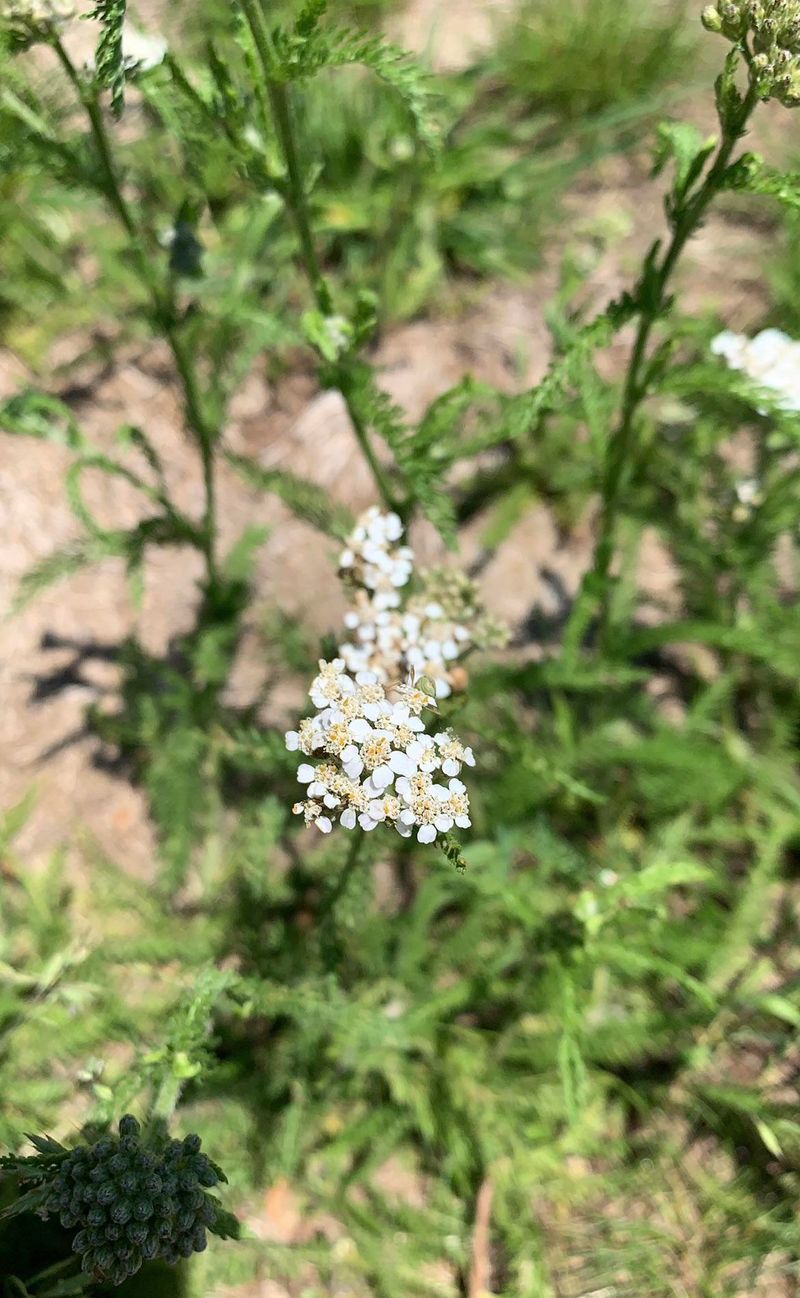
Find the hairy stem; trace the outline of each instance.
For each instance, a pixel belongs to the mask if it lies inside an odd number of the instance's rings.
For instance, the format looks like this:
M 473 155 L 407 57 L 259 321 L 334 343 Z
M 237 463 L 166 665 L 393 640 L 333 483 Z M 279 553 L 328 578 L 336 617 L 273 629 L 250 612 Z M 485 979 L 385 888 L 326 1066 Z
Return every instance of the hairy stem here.
M 205 497 L 201 547 L 205 558 L 209 588 L 217 584 L 216 544 L 216 507 L 214 449 L 218 431 L 207 415 L 197 372 L 191 352 L 186 346 L 176 322 L 176 311 L 172 284 L 161 285 L 141 244 L 136 221 L 122 189 L 114 164 L 112 149 L 97 92 L 84 85 L 73 62 L 60 39 L 55 37 L 53 43 L 56 54 L 86 113 L 100 168 L 100 181 L 103 194 L 129 238 L 131 251 L 138 271 L 151 299 L 151 318 L 169 345 L 182 387 L 186 420 L 197 442 L 201 460 Z
M 323 275 L 316 250 L 300 155 L 296 137 L 289 87 L 275 75 L 276 59 L 271 35 L 259 0 L 242 0 L 242 8 L 253 38 L 266 88 L 269 112 L 275 127 L 286 169 L 286 183 L 284 197 L 296 228 L 303 266 L 318 308 L 325 315 L 331 314 L 333 307 L 330 291 Z M 360 418 L 350 397 L 346 367 L 339 365 L 337 374 L 338 386 L 344 398 L 357 440 L 371 471 L 378 491 L 387 509 L 399 508 L 388 477 L 379 461 L 371 442 L 368 429 Z

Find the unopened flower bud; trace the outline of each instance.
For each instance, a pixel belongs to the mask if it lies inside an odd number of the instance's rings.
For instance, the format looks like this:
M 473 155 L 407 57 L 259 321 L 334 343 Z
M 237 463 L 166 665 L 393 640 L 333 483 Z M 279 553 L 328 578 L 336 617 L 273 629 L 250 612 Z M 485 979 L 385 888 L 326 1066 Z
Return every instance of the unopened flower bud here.
M 709 31 L 717 33 L 722 33 L 723 29 L 723 21 L 719 12 L 714 5 L 709 5 L 702 11 L 701 20 L 704 27 Z

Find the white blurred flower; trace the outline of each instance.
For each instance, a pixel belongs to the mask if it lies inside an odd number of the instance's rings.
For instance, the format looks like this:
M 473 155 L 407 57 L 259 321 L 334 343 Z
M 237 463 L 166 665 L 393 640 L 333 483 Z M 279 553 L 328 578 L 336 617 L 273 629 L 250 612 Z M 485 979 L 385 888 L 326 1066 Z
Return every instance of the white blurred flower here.
M 166 40 L 159 35 L 151 36 L 139 31 L 127 22 L 123 27 L 122 46 L 123 60 L 127 70 L 149 71 L 161 64 L 166 56 L 168 48 Z
M 23 24 L 34 29 L 59 28 L 74 19 L 79 11 L 75 0 L 0 0 L 0 18 Z
M 409 547 L 396 544 L 403 535 L 402 520 L 393 512 L 385 513 L 375 506 L 363 513 L 339 558 L 340 571 L 353 583 L 369 591 L 377 612 L 398 606 L 400 600 L 399 591 L 409 580 L 413 570 L 413 552 Z
M 168 51 L 168 45 L 165 39 L 159 35 L 149 35 L 140 31 L 127 22 L 123 25 L 122 44 L 123 67 L 129 72 L 147 72 L 160 65 L 164 60 Z M 90 57 L 85 64 L 88 71 L 93 72 L 96 66 L 94 57 Z
M 800 413 L 800 343 L 776 328 L 762 331 L 752 339 L 726 330 L 716 336 L 711 343 L 711 353 L 724 359 L 729 367 L 743 373 L 754 382 L 769 392 L 783 410 L 793 413 Z M 758 413 L 767 413 L 762 407 Z

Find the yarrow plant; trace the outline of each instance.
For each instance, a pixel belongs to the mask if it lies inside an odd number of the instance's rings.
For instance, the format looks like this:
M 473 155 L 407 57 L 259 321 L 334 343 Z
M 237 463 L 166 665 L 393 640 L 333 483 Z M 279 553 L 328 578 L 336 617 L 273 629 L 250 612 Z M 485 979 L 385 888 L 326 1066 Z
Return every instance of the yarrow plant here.
M 437 701 L 452 693 L 457 662 L 477 646 L 505 643 L 507 633 L 500 623 L 485 613 L 473 583 L 462 573 L 441 569 L 420 576 L 420 591 L 403 602 L 405 589 L 415 576 L 413 550 L 402 542 L 404 530 L 400 515 L 373 505 L 358 520 L 339 559 L 340 572 L 354 604 L 345 616 L 345 626 L 355 633 L 355 642 L 343 643 L 335 660 L 322 662 L 308 693 L 318 712 L 285 736 L 288 749 L 322 759 L 321 764 L 301 763 L 297 779 L 307 786 L 308 797 L 292 809 L 325 834 L 331 831 L 335 818 L 345 828 L 369 831 L 386 822 L 403 835 L 427 844 L 453 829 L 470 827 L 469 796 L 459 776 L 463 765 L 475 766 L 474 752 L 446 728 L 430 733 L 422 714 L 437 712 Z
M 427 79 L 384 38 L 327 22 L 325 0 L 276 7 L 259 0 L 204 7 L 199 60 L 126 28 L 126 0 L 85 0 L 102 29 L 95 59 L 77 64 L 61 34 L 75 7 L 61 0 L 9 0 L 3 58 L 43 39 L 73 104 L 18 68 L 0 89 L 1 152 L 33 218 L 46 210 L 43 243 L 63 236 L 70 274 L 47 262 L 43 293 L 61 294 L 90 267 L 113 342 L 150 331 L 181 395 L 181 425 L 197 452 L 197 489 L 170 493 L 179 476 L 160 443 L 160 419 L 95 444 L 80 426 L 77 401 L 25 390 L 1 406 L 4 428 L 65 445 L 73 456 L 68 486 L 81 537 L 34 568 L 29 593 L 107 557 L 142 584 L 152 547 L 194 547 L 199 575 L 194 625 L 158 658 L 132 636 L 123 656 L 122 706 L 89 714 L 96 735 L 136 762 L 161 834 L 163 909 L 151 881 L 102 896 L 104 918 L 119 895 L 132 914 L 77 966 L 59 914 L 31 888 L 28 929 L 42 932 L 20 971 L 3 944 L 11 1031 L 34 1009 L 37 1042 L 65 1024 L 64 1095 L 76 1077 L 95 1118 L 125 1111 L 149 1085 L 155 1115 L 183 1103 L 243 1157 L 256 1206 L 267 1176 L 302 1185 L 308 1158 L 314 1162 L 308 1212 L 337 1219 L 353 1248 L 314 1247 L 312 1285 L 363 1290 L 397 1298 L 423 1251 L 448 1231 L 448 1274 L 466 1258 L 484 1212 L 504 1275 L 452 1275 L 453 1289 L 549 1287 L 524 1188 L 535 1182 L 555 1205 L 565 1141 L 608 1160 L 606 1103 L 617 1131 L 630 1097 L 645 1112 L 650 1094 L 679 1107 L 680 1131 L 715 1111 L 716 1045 L 734 1025 L 797 1024 L 796 987 L 763 981 L 766 921 L 758 901 L 796 847 L 796 625 L 777 593 L 775 541 L 796 525 L 795 481 L 771 438 L 760 438 L 750 478 L 737 482 L 724 456 L 728 407 L 713 398 L 744 386 L 719 366 L 680 437 L 667 420 L 714 366 L 685 359 L 687 333 L 672 328 L 675 268 L 720 192 L 758 188 L 798 207 L 797 179 L 768 173 L 738 147 L 761 98 L 797 103 L 797 4 L 721 2 L 703 20 L 732 44 L 717 84 L 718 139 L 677 121 L 662 125 L 656 168 L 670 171 L 665 221 L 630 292 L 586 324 L 573 314 L 570 267 L 554 309 L 554 361 L 540 385 L 513 395 L 465 378 L 413 423 L 383 392 L 370 359 L 381 311 L 363 282 L 346 284 L 339 222 L 325 196 L 330 158 L 313 134 L 319 106 L 294 102 L 318 71 L 362 63 L 399 94 L 408 130 L 408 183 L 396 226 L 428 183 L 414 151 L 438 147 Z M 11 1281 L 44 1298 L 122 1281 L 154 1259 L 175 1264 L 227 1228 L 211 1192 L 221 1176 L 193 1135 L 177 1143 L 126 1116 L 119 1133 L 69 1149 L 39 1138 L 36 1157 L 6 1160 L 1 1185 L 43 1240 L 57 1234 L 70 1274 Z M 315 673 L 307 635 L 281 612 L 274 667 L 312 678 L 306 715 L 282 738 L 260 724 L 262 696 L 238 703 L 228 687 L 252 594 L 253 557 L 264 530 L 219 528 L 219 466 L 229 466 L 336 543 L 348 611 Z M 508 537 L 534 499 L 559 520 L 598 519 L 595 552 L 578 596 L 554 616 L 544 653 L 502 662 L 464 700 L 471 654 L 508 641 L 464 571 L 419 568 L 407 534 L 422 514 L 452 546 L 469 518 L 489 553 Z M 231 401 L 247 379 L 276 375 L 303 345 L 315 350 L 319 386 L 339 393 L 380 501 L 357 520 L 317 482 L 238 453 Z M 725 332 L 713 351 L 797 408 L 793 343 L 772 331 L 751 341 Z M 678 573 L 675 621 L 641 617 L 636 548 L 653 525 Z M 772 1257 L 800 1255 L 782 1200 L 770 1227 L 762 1185 L 735 1215 L 715 1193 L 715 1240 L 738 1243 L 741 1222 L 754 1219 Z M 374 1173 L 396 1147 L 411 1153 L 426 1185 L 419 1211 L 372 1196 Z M 135 527 L 105 527 L 81 489 L 84 473 L 107 474 L 141 497 Z M 456 830 L 469 830 L 481 796 L 469 879 L 419 871 L 415 846 L 432 844 L 462 870 Z M 384 902 L 374 907 L 371 870 L 345 892 L 367 835 L 388 825 Z M 53 1091 L 17 1103 L 10 1051 L 0 1049 L 0 1080 L 16 1103 L 2 1131 L 11 1148 Z M 797 1143 L 780 1110 L 760 1130 L 749 1102 L 737 1114 L 777 1162 Z M 579 1291 L 609 1290 L 624 1272 L 642 1293 L 663 1259 L 639 1273 L 625 1252 Z M 596 366 L 594 353 L 630 324 L 635 337 L 624 375 Z M 347 154 L 394 153 L 395 110 L 369 145 Z M 183 1017 L 163 990 L 173 969 L 191 986 Z M 702 643 L 716 664 L 706 676 L 673 647 Z M 143 979 L 141 1007 L 124 976 L 144 964 L 170 975 Z M 348 833 L 344 870 L 328 885 L 339 844 L 326 839 L 338 825 Z M 678 1084 L 653 1085 L 653 1051 L 674 1070 Z M 105 1046 L 126 1036 L 144 1044 L 135 1061 Z M 272 797 L 296 766 L 299 801 Z M 652 1134 L 643 1130 L 627 1164 L 640 1169 Z M 725 1255 L 703 1291 L 716 1292 L 731 1260 Z M 130 72 L 133 113 L 117 133 Z M 228 1287 L 211 1257 L 207 1288 Z M 73 213 L 94 217 L 85 237 Z M 104 985 L 102 960 L 121 973 Z M 516 187 L 495 184 L 508 207 Z

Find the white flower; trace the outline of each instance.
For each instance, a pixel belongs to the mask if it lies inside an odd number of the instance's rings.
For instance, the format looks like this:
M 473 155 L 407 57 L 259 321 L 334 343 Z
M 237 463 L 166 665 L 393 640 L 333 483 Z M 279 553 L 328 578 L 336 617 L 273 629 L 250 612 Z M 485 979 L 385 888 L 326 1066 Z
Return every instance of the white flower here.
M 382 682 L 390 684 L 403 678 L 410 671 L 430 679 L 436 699 L 446 698 L 453 692 L 453 669 L 461 658 L 482 642 L 502 643 L 505 638 L 499 625 L 486 618 L 476 597 L 474 583 L 454 570 L 435 571 L 423 577 L 423 585 L 431 585 L 442 597 L 432 598 L 423 591 L 404 602 L 398 591 L 407 584 L 413 571 L 414 553 L 407 547 L 394 544 L 402 535 L 402 523 L 397 515 L 381 514 L 375 507 L 364 514 L 351 535 L 340 562 L 349 584 L 356 587 L 352 607 L 345 616 L 345 625 L 352 638 L 338 647 L 350 673 L 371 668 Z
M 437 771 L 446 776 L 458 771 L 469 750 L 449 731 L 428 736 L 420 712 L 435 705 L 429 695 L 408 683 L 401 701 L 391 700 L 373 672 L 359 672 L 355 678 L 348 674 L 341 658 L 322 663 L 309 691 L 318 708 L 317 714 L 302 721 L 297 730 L 286 731 L 287 750 L 310 755 L 321 749 L 319 759 L 299 763 L 297 780 L 307 788 L 305 800 L 295 804 L 294 811 L 325 834 L 331 831 L 334 816 L 343 828 L 353 830 L 357 824 L 368 833 L 384 822 L 392 825 L 404 838 L 416 830 L 418 841 L 427 844 L 456 825 L 468 825 L 469 800 L 462 782 L 451 778 L 449 788 L 434 781 Z
M 731 368 L 741 372 L 772 395 L 782 409 L 792 413 L 800 413 L 800 343 L 776 328 L 762 331 L 752 339 L 727 330 L 717 335 L 711 342 L 711 353 L 723 358 Z M 758 413 L 767 413 L 762 407 Z
M 403 533 L 402 521 L 396 513 L 384 513 L 377 507 L 372 507 L 360 518 L 340 556 L 340 567 L 356 584 L 373 593 L 378 611 L 384 611 L 399 604 L 397 590 L 407 583 L 413 571 L 414 556 L 411 548 L 397 544 Z
M 168 48 L 166 40 L 160 36 L 150 36 L 139 31 L 127 22 L 123 27 L 122 44 L 123 61 L 127 70 L 149 71 L 161 64 L 166 56 Z

